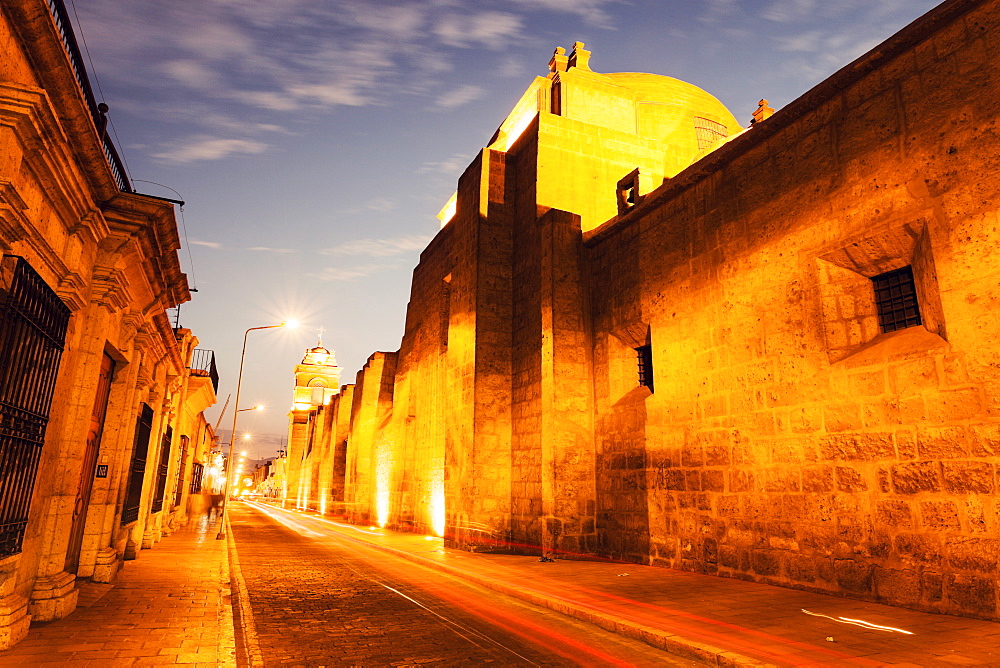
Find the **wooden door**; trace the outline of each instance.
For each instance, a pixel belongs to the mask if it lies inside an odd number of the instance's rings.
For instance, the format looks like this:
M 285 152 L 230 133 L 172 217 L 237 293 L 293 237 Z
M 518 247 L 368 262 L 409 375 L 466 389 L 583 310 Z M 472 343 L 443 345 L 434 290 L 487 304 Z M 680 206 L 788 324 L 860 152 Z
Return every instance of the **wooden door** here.
M 90 423 L 73 512 L 73 518 L 65 570 L 75 574 L 78 568 L 87 516 L 87 509 L 89 505 L 97 467 L 101 439 L 109 400 L 114 367 L 114 360 L 104 352 Z

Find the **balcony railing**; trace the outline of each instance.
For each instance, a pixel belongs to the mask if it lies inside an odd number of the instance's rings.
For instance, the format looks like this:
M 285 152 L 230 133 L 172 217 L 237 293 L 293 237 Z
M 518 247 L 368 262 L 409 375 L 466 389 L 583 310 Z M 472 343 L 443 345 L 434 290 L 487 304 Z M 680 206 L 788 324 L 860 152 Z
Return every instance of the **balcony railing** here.
M 189 368 L 192 376 L 206 377 L 211 378 L 214 390 L 218 392 L 218 384 L 219 378 L 216 366 L 214 351 L 205 349 L 194 349 L 191 364 Z
M 107 106 L 97 103 L 90 84 L 88 74 L 72 28 L 66 8 L 63 0 L 47 0 L 48 6 L 67 52 L 72 69 L 84 95 L 98 134 L 102 142 L 104 152 L 113 175 L 120 190 L 129 193 L 135 192 L 129 180 L 124 165 L 113 143 L 106 133 L 107 117 L 106 119 Z

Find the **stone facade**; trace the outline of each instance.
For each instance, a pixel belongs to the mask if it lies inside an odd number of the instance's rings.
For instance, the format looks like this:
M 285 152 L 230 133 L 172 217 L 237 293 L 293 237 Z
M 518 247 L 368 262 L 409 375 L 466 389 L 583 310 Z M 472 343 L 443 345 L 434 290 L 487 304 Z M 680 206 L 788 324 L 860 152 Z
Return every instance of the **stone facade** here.
M 71 66 L 71 54 L 52 16 L 63 3 L 38 0 L 9 0 L 0 9 L 0 344 L 0 391 L 3 395 L 3 430 L 0 434 L 0 532 L 0 649 L 21 640 L 30 621 L 54 620 L 71 613 L 76 605 L 78 576 L 111 583 L 125 560 L 135 558 L 186 518 L 192 480 L 212 443 L 202 411 L 215 401 L 214 359 L 200 369 L 191 361 L 198 341 L 189 330 L 172 328 L 165 311 L 191 298 L 176 254 L 179 244 L 172 203 L 131 192 L 124 174 L 113 171 L 95 102 L 82 86 L 87 77 L 80 61 L 80 81 Z M 34 308 L 26 308 L 24 285 L 30 284 Z
M 599 555 L 936 611 L 998 619 L 1000 396 L 998 300 L 1000 107 L 1000 1 L 950 0 L 774 114 L 763 100 L 750 130 L 740 129 L 724 107 L 700 89 L 663 76 L 593 73 L 582 44 L 554 54 L 548 77 L 538 78 L 459 181 L 456 197 L 442 213 L 443 229 L 426 248 L 415 271 L 403 340 L 398 353 L 376 353 L 358 376 L 349 413 L 342 411 L 327 430 L 346 448 L 343 510 L 355 521 L 432 532 L 468 549 L 511 549 L 566 558 Z M 906 270 L 921 321 L 891 321 L 892 298 L 879 304 L 874 285 Z

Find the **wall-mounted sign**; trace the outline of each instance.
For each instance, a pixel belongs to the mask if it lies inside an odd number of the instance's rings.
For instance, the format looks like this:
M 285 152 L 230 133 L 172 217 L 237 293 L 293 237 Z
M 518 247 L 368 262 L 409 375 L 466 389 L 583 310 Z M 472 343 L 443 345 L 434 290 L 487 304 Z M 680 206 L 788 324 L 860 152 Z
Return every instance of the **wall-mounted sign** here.
M 96 470 L 96 478 L 108 478 L 109 465 L 105 464 L 98 464 Z

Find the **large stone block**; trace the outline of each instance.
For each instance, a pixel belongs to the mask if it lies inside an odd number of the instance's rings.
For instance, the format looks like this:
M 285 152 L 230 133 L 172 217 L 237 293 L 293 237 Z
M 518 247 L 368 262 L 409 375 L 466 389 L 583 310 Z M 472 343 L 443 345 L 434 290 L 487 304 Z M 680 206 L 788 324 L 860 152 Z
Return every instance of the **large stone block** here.
M 891 434 L 885 433 L 857 433 L 827 436 L 820 439 L 820 455 L 823 460 L 860 461 L 876 461 L 895 457 L 895 450 Z
M 895 500 L 882 500 L 877 503 L 876 522 L 895 528 L 912 529 L 914 525 L 912 511 L 909 504 L 905 501 Z
M 1000 539 L 977 537 L 953 537 L 946 540 L 946 548 L 948 556 L 948 563 L 955 568 L 967 571 L 976 571 L 982 573 L 995 573 L 999 569 L 998 562 L 998 556 L 1000 556 Z
M 951 501 L 921 501 L 920 505 L 921 525 L 926 529 L 935 533 L 958 530 L 960 526 L 959 515 L 957 505 Z
M 987 616 L 993 616 L 997 609 L 997 584 L 995 580 L 960 574 L 949 574 L 944 574 L 944 591 L 947 602 L 957 610 Z
M 889 569 L 876 566 L 874 570 L 874 580 L 875 592 L 879 599 L 900 603 L 912 604 L 919 603 L 922 598 L 922 590 L 920 574 L 916 571 Z
M 764 550 L 754 549 L 749 552 L 749 566 L 757 575 L 764 576 L 778 576 L 781 571 L 781 561 L 777 553 L 772 550 Z
M 917 434 L 917 446 L 920 457 L 927 460 L 936 459 L 951 459 L 967 457 L 972 434 L 967 427 L 948 427 L 946 428 L 929 428 L 919 430 Z
M 959 494 L 992 494 L 995 488 L 994 475 L 994 465 L 983 462 L 943 462 L 942 468 L 945 490 L 950 493 Z
M 839 491 L 850 493 L 857 493 L 867 491 L 868 486 L 863 477 L 861 472 L 854 468 L 850 467 L 836 467 L 836 473 L 837 487 Z
M 873 568 L 871 564 L 850 559 L 835 559 L 834 568 L 837 584 L 846 591 L 857 593 L 871 593 L 873 583 Z
M 896 551 L 905 562 L 919 564 L 939 564 L 942 557 L 940 541 L 935 537 L 919 534 L 911 534 L 907 533 L 897 535 L 894 540 Z
M 935 462 L 914 462 L 896 465 L 891 468 L 891 476 L 894 489 L 898 494 L 916 494 L 922 492 L 939 492 L 942 486 L 939 477 L 939 464 Z

